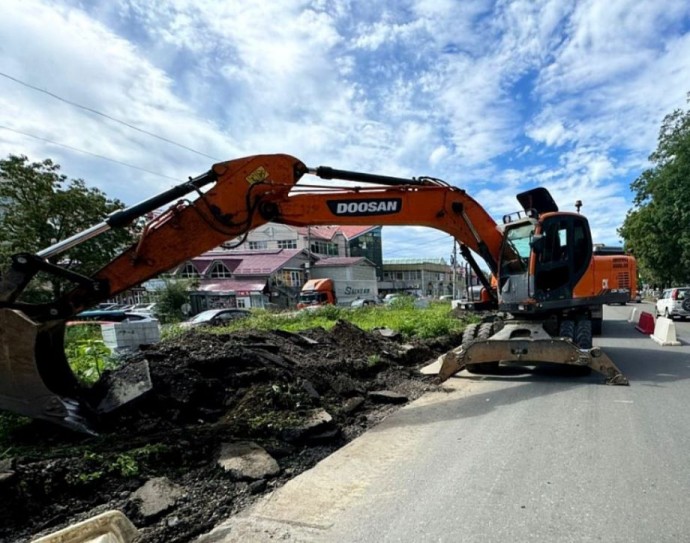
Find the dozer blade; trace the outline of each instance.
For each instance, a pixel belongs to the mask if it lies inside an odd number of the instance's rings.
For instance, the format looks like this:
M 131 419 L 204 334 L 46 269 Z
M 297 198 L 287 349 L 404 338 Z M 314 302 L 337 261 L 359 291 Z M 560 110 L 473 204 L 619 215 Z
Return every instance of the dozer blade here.
M 152 387 L 147 368 L 128 373 L 132 376 L 132 386 L 119 382 L 111 383 L 113 389 L 119 389 L 117 393 L 106 397 L 98 408 L 94 409 L 86 400 L 88 392 L 77 380 L 70 368 L 64 352 L 64 321 L 54 321 L 37 324 L 21 312 L 13 309 L 0 308 L 0 408 L 28 417 L 45 420 L 71 429 L 93 434 L 93 424 L 99 412 L 107 412 L 142 394 Z
M 588 367 L 605 376 L 607 385 L 629 385 L 628 380 L 610 358 L 597 347 L 590 349 L 580 349 L 569 339 L 548 336 L 540 326 L 506 325 L 505 328 L 487 340 L 476 340 L 468 345 L 458 347 L 443 355 L 441 368 L 438 375 L 441 383 L 463 369 L 469 364 L 477 364 L 492 362 L 528 364 L 533 363 L 552 363 L 584 367 Z M 531 331 L 531 337 L 510 337 L 518 328 L 523 331 L 527 330 Z

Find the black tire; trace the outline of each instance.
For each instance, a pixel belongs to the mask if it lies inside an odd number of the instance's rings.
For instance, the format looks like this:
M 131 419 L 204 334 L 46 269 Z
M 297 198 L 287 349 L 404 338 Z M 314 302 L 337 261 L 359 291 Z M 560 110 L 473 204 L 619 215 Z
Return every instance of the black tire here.
M 494 328 L 493 323 L 482 323 L 479 327 L 477 334 L 477 339 L 487 339 L 492 336 L 494 332 Z
M 570 321 L 563 321 L 566 322 L 572 323 L 574 333 L 572 337 L 574 343 L 581 349 L 592 349 L 592 322 L 588 319 L 584 319 L 576 322 Z M 585 376 L 590 374 L 592 370 L 589 366 L 570 366 L 573 375 L 580 376 Z M 566 325 L 566 330 L 563 332 L 569 332 L 570 325 Z M 562 337 L 570 337 L 565 335 Z
M 466 367 L 467 371 L 471 373 L 475 373 L 479 374 L 495 372 L 499 365 L 499 362 L 485 362 L 487 363 L 469 364 Z M 495 328 L 494 323 L 488 322 L 479 325 L 476 334 L 476 339 L 481 340 L 489 339 L 495 332 Z
M 463 332 L 462 339 L 462 346 L 466 346 L 476 338 L 479 328 L 479 324 L 471 324 L 467 326 Z
M 591 318 L 591 323 L 592 335 L 595 336 L 600 336 L 602 335 L 603 327 L 603 318 L 593 318 L 592 320 Z
M 568 338 L 574 341 L 575 335 L 575 322 L 571 320 L 564 320 L 560 322 L 559 332 L 559 336 L 562 337 Z
M 574 341 L 577 346 L 582 349 L 592 349 L 592 322 L 588 319 L 587 319 L 576 322 Z

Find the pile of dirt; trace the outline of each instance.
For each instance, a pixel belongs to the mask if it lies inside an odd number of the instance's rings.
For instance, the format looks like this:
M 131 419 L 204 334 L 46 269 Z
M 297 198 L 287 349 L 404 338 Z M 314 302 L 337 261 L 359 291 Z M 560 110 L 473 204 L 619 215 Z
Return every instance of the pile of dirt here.
M 418 368 L 459 343 L 457 336 L 407 345 L 377 332 L 368 333 L 342 320 L 332 330 L 315 329 L 299 333 L 245 331 L 226 336 L 192 331 L 142 352 L 127 362 L 133 365 L 147 359 L 154 387 L 148 394 L 102 421 L 99 437 L 82 436 L 36 422 L 20 427 L 12 437 L 15 447 L 5 453 L 0 468 L 0 541 L 22 541 L 111 509 L 123 510 L 140 530 L 145 541 L 159 542 L 189 541 L 313 465 L 365 431 L 395 409 L 435 387 L 432 378 L 419 374 Z M 147 499 L 147 487 L 165 488 L 162 502 Z M 117 375 L 105 376 L 104 383 Z

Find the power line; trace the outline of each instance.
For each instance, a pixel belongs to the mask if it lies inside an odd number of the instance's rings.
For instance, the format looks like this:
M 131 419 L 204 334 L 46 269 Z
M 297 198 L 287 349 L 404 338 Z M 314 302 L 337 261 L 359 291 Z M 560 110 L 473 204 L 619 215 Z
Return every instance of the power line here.
M 182 144 L 148 131 L 106 114 L 94 109 L 77 103 L 61 97 L 53 93 L 30 84 L 16 78 L 0 71 L 0 76 L 4 77 L 23 86 L 42 93 L 70 105 L 100 116 L 123 125 L 129 128 L 171 144 L 213 160 L 222 160 Z
M 179 179 L 162 174 L 140 167 L 101 155 L 94 153 L 68 145 L 60 143 L 50 139 L 38 136 L 2 125 L 0 125 L 0 129 L 2 129 L 17 133 L 34 139 L 42 141 L 61 147 L 89 155 L 101 159 L 148 173 L 160 177 L 172 180 L 178 182 L 181 180 Z

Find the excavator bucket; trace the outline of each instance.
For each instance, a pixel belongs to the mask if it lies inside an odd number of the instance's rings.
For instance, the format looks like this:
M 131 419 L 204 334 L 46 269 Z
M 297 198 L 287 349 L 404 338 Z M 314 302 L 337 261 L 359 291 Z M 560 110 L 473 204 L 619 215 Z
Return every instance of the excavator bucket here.
M 112 410 L 142 394 L 152 387 L 147 367 L 127 374 L 132 377 L 111 384 L 109 395 L 101 400 L 95 409 L 87 399 L 89 391 L 80 384 L 72 372 L 64 353 L 64 320 L 35 323 L 20 311 L 6 308 L 0 308 L 0 408 L 14 413 L 48 421 L 80 432 L 92 433 L 95 420 L 98 415 Z

